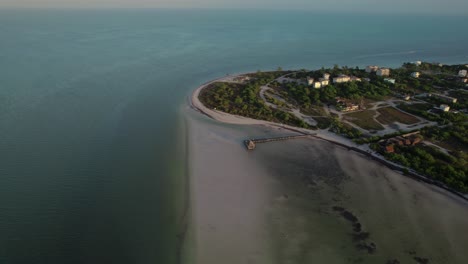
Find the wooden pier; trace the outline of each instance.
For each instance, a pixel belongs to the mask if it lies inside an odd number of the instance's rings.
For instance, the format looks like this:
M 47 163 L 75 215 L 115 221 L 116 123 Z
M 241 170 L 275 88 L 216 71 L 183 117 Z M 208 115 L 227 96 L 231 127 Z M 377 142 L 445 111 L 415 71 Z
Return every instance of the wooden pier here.
M 252 139 L 244 140 L 244 143 L 247 149 L 249 150 L 253 150 L 255 149 L 257 144 L 261 143 L 265 143 L 277 141 L 282 141 L 289 140 L 293 139 L 306 138 L 310 136 L 313 136 L 313 134 L 300 134 L 302 135 L 286 136 L 280 137 L 264 138 Z

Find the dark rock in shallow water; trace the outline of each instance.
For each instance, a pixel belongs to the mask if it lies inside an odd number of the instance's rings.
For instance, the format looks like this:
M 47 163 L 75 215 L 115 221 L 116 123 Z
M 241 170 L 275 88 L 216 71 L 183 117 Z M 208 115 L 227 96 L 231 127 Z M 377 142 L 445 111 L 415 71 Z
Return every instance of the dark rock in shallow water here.
M 418 256 L 414 257 L 414 259 L 417 263 L 422 264 L 427 264 L 429 263 L 429 259 L 425 258 L 417 257 Z
M 368 239 L 370 235 L 368 232 L 358 232 L 360 233 L 353 234 L 353 240 L 356 241 L 363 241 Z
M 352 212 L 347 211 L 343 211 L 342 213 L 343 217 L 349 221 L 353 222 L 354 223 L 358 222 L 358 218 L 351 213 Z
M 374 254 L 377 249 L 375 243 L 371 243 L 369 244 L 362 242 L 356 245 L 356 247 L 360 250 L 366 251 L 370 254 Z
M 332 209 L 335 211 L 340 213 L 343 218 L 352 223 L 352 225 L 354 233 L 352 234 L 353 240 L 356 244 L 356 248 L 360 250 L 366 251 L 370 254 L 374 254 L 375 253 L 377 249 L 377 245 L 373 242 L 369 243 L 364 242 L 369 239 L 370 235 L 370 233 L 362 231 L 362 226 L 358 219 L 354 214 L 342 207 L 337 206 L 333 206 Z
M 345 209 L 342 207 L 337 206 L 333 206 L 332 208 L 334 211 L 343 212 Z
M 353 223 L 353 228 L 354 232 L 357 232 L 358 233 L 362 231 L 362 228 L 360 223 L 355 223 L 354 225 Z

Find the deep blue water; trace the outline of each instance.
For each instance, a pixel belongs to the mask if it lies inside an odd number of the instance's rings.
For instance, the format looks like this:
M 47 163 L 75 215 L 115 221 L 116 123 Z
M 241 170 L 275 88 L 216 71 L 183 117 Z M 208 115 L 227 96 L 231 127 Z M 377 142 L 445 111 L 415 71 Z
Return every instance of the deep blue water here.
M 176 261 L 178 215 L 174 208 L 174 196 L 184 179 L 185 156 L 182 150 L 180 109 L 190 91 L 203 82 L 230 73 L 283 68 L 315 68 L 335 65 L 363 66 L 370 64 L 397 66 L 404 62 L 417 60 L 457 63 L 468 63 L 468 35 L 462 33 L 468 17 L 418 16 L 408 15 L 330 14 L 286 11 L 164 10 L 0 10 L 0 263 L 172 263 Z

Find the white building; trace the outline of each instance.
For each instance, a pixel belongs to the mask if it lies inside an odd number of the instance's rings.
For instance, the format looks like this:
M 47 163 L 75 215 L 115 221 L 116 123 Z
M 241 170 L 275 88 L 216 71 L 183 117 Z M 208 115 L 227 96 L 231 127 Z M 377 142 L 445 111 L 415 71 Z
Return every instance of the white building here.
M 368 74 L 369 73 L 375 72 L 380 68 L 377 66 L 367 66 L 365 70 Z
M 307 77 L 307 85 L 311 86 L 311 84 L 312 86 L 314 82 L 314 78 Z
M 349 76 L 345 75 L 340 75 L 337 77 L 333 78 L 333 82 L 336 83 L 344 83 L 349 82 L 351 78 Z
M 385 78 L 384 81 L 387 82 L 394 84 L 396 83 L 396 80 L 394 79 L 389 78 Z
M 421 66 L 422 64 L 422 62 L 420 61 L 416 61 L 413 63 L 417 66 Z
M 313 85 L 314 88 L 318 89 L 322 87 L 321 82 L 314 82 Z
M 420 77 L 420 73 L 418 72 L 414 72 L 410 75 L 415 78 L 419 78 Z
M 351 76 L 350 81 L 361 82 L 362 81 L 361 78 L 359 78 L 355 76 Z
M 377 70 L 376 74 L 379 76 L 389 76 L 390 74 L 390 69 L 386 68 L 381 68 Z
M 319 80 L 321 84 L 322 87 L 329 85 L 329 79 L 324 78 L 320 78 Z
M 445 112 L 449 112 L 450 110 L 450 106 L 449 106 L 445 104 L 441 104 L 440 106 L 440 110 L 444 111 Z
M 328 80 L 330 79 L 330 74 L 326 73 L 323 74 L 323 79 Z
M 468 70 L 460 70 L 458 74 L 459 77 L 466 77 L 468 72 L 466 71 Z

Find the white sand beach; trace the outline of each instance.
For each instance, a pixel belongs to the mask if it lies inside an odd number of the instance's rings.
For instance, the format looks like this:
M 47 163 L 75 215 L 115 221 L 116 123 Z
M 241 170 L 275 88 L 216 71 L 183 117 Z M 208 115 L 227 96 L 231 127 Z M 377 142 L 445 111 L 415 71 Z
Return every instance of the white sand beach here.
M 310 138 L 263 144 L 252 152 L 246 151 L 242 143 L 245 138 L 277 135 L 291 132 L 274 123 L 235 116 L 205 108 L 197 98 L 202 86 L 192 94 L 192 106 L 212 118 L 207 117 L 187 108 L 189 131 L 190 189 L 192 220 L 190 228 L 194 243 L 194 263 L 210 264 L 215 263 L 332 263 L 399 263 L 387 261 L 397 260 L 401 263 L 412 263 L 417 258 L 427 259 L 432 263 L 467 263 L 468 253 L 463 249 L 468 247 L 468 240 L 465 235 L 468 230 L 468 207 L 466 201 L 438 188 L 403 176 L 378 163 L 358 154 L 316 138 Z M 334 205 L 346 208 L 358 218 L 364 232 L 370 233 L 366 243 L 376 243 L 377 252 L 369 253 L 358 248 L 358 244 L 352 236 L 352 228 L 347 221 L 333 210 Z M 353 142 L 325 131 L 314 131 L 322 138 L 352 146 Z
M 238 130 L 227 129 L 191 118 L 189 118 L 190 140 L 189 153 L 190 157 L 191 195 L 193 218 L 192 229 L 195 245 L 195 255 L 196 263 L 272 263 L 268 250 L 269 235 L 265 225 L 265 209 L 270 196 L 269 181 L 266 173 L 255 159 L 250 158 L 248 154 L 236 139 L 242 136 L 242 132 Z

